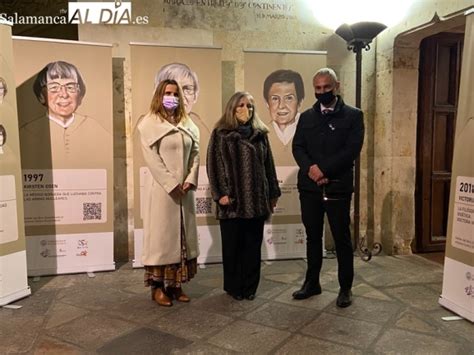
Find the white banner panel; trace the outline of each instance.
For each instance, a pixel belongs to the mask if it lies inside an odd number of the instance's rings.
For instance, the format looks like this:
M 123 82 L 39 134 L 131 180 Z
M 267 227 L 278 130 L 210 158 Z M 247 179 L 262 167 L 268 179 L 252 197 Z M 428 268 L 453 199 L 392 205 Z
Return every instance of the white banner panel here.
M 49 243 L 54 240 L 68 245 L 68 258 L 48 247 L 49 256 L 29 259 L 28 269 L 31 275 L 88 271 L 92 268 L 96 270 L 110 270 L 113 266 L 113 238 L 103 241 L 101 235 L 113 235 L 113 126 L 112 103 L 112 45 L 16 37 L 13 43 L 16 65 L 19 111 L 21 157 L 25 212 L 25 227 L 28 249 L 28 258 L 46 253 L 42 245 L 37 242 L 38 238 Z M 92 246 L 94 236 L 102 239 L 96 242 L 108 250 L 95 256 L 101 260 L 86 261 L 92 258 L 72 257 L 71 247 L 84 238 Z
M 23 219 L 23 200 L 20 158 L 19 133 L 14 72 L 11 27 L 0 19 L 0 306 L 4 305 L 31 294 L 27 281 L 25 243 L 25 233 Z
M 15 177 L 12 175 L 0 176 L 0 244 L 12 242 L 19 239 L 17 204 L 16 195 Z
M 474 135 L 474 102 L 471 97 L 474 90 L 474 24 L 474 7 L 466 13 L 466 25 L 463 54 L 458 108 L 456 120 L 456 130 L 454 146 L 450 198 L 445 259 L 444 266 L 443 289 L 439 300 L 440 304 L 474 323 L 474 150 L 472 146 L 472 139 Z
M 25 250 L 1 256 L 0 257 L 0 306 L 8 304 L 31 294 L 31 290 L 27 284 L 27 277 L 26 254 Z

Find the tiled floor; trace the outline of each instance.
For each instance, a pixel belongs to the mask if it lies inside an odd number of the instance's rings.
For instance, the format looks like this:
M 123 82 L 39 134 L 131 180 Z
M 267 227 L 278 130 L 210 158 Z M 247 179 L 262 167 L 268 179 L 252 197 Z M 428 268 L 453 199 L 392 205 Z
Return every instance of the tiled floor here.
M 474 325 L 466 320 L 446 322 L 441 317 L 453 314 L 438 305 L 438 297 L 441 291 L 443 267 L 417 255 L 401 257 L 376 256 L 368 263 L 356 258 L 356 278 L 353 291 L 355 296 L 353 305 L 342 310 L 334 305 L 338 289 L 336 259 L 325 259 L 322 277 L 323 294 L 301 301 L 292 300 L 291 294 L 301 284 L 306 265 L 302 260 L 277 261 L 262 264 L 262 279 L 255 301 L 235 301 L 222 291 L 222 265 L 210 265 L 199 271 L 197 277 L 184 289 L 193 298 L 190 304 L 176 304 L 170 308 L 160 307 L 150 299 L 149 290 L 142 286 L 143 269 L 131 269 L 130 263 L 123 265 L 114 272 L 96 273 L 93 279 L 84 274 L 44 277 L 37 281 L 29 280 L 32 291 L 31 297 L 16 302 L 22 309 L 0 309 L 0 354 L 27 353 L 81 354 L 88 353 L 123 354 L 224 354 L 237 352 L 263 354 L 474 354 Z
M 444 262 L 445 252 L 433 252 L 431 253 L 423 253 L 417 254 L 417 255 L 422 257 L 440 264 L 444 265 Z

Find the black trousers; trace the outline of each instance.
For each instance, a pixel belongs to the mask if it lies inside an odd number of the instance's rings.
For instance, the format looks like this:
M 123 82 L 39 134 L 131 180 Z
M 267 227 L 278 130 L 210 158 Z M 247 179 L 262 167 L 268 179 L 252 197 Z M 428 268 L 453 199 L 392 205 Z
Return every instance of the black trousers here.
M 260 277 L 261 251 L 261 246 L 263 238 L 264 218 L 244 219 L 236 218 L 234 219 L 220 219 L 220 225 L 222 244 L 222 248 L 224 279 L 224 290 L 235 295 L 248 296 L 256 293 Z
M 340 286 L 342 290 L 349 290 L 352 286 L 354 275 L 353 248 L 351 239 L 350 224 L 350 216 L 351 194 L 342 199 L 324 201 L 321 193 L 300 190 L 300 199 L 302 220 L 306 230 L 307 238 L 307 265 L 306 282 L 314 284 L 319 283 L 319 277 L 322 264 L 322 241 L 323 233 L 324 215 L 326 212 L 335 244 L 338 266 L 338 278 Z

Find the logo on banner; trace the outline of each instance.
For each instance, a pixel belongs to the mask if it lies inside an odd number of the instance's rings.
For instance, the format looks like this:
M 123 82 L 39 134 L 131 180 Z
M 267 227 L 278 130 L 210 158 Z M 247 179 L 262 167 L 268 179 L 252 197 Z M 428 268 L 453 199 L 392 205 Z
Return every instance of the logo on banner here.
M 115 2 L 68 2 L 68 23 L 73 24 L 107 24 L 111 25 L 130 24 L 148 24 L 148 16 L 138 16 L 135 18 L 132 17 L 132 6 L 131 2 L 113 1 Z
M 88 240 L 84 239 L 79 239 L 77 242 L 77 249 L 76 256 L 87 256 L 88 254 Z

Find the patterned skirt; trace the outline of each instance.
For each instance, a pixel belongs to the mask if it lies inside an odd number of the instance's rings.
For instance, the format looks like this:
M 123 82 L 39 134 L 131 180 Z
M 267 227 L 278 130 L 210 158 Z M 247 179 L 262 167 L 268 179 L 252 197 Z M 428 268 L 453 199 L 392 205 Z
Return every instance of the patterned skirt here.
M 185 231 L 183 222 L 181 222 L 181 261 L 175 264 L 161 265 L 145 265 L 144 283 L 146 287 L 159 287 L 163 285 L 166 287 L 181 287 L 181 284 L 189 281 L 197 274 L 197 258 L 189 260 L 187 258 L 187 254 L 185 238 Z M 183 221 L 182 215 L 180 220 Z

